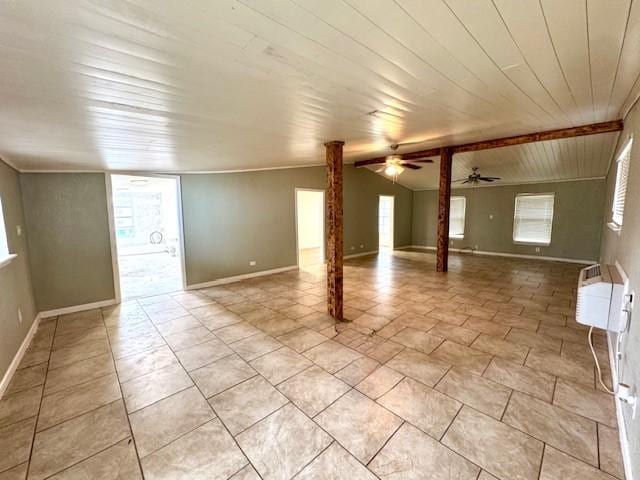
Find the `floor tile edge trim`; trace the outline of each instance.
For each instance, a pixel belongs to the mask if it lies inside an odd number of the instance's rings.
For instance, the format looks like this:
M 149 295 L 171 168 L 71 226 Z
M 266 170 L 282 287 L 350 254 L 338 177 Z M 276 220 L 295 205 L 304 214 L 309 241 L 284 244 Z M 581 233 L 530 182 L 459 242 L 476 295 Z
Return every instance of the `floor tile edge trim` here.
M 24 339 L 8 367 L 0 383 L 0 399 L 2 399 L 13 377 L 16 370 L 30 345 L 34 335 L 38 328 L 42 317 L 39 312 L 34 319 L 32 324 Z

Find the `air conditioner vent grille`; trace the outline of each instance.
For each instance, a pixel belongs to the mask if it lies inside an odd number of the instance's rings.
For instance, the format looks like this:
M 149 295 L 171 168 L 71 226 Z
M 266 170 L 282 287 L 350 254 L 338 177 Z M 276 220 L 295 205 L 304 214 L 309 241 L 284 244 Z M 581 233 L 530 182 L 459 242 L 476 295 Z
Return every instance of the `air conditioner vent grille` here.
M 594 265 L 586 270 L 584 278 L 587 280 L 596 277 L 601 276 L 601 274 L 600 265 Z

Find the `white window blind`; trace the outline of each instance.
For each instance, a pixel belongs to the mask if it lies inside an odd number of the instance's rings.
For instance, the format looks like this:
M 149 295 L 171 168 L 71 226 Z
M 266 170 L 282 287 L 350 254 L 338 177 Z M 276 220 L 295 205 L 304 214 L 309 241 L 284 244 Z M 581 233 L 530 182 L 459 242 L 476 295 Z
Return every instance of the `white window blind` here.
M 515 206 L 513 236 L 513 241 L 518 242 L 541 244 L 549 245 L 551 241 L 554 203 L 554 194 L 518 194 L 515 200 Z
M 450 216 L 449 233 L 450 237 L 460 238 L 464 238 L 465 217 L 466 203 L 466 197 L 451 197 L 450 202 Z
M 614 194 L 612 209 L 612 221 L 617 227 L 622 227 L 624 211 L 630 161 L 632 141 L 629 141 L 618 157 L 616 164 L 617 164 L 616 180 Z
M 6 231 L 6 227 L 3 212 L 2 201 L 0 197 L 0 260 L 4 259 L 4 258 L 9 256 L 10 252 L 9 253 Z

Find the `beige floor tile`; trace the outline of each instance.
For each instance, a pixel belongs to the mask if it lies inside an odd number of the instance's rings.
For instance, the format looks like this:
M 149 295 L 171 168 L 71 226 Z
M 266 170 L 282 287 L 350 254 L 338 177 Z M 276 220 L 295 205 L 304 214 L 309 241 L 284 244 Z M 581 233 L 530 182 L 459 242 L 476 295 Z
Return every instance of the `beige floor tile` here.
M 241 322 L 212 331 L 217 337 L 227 344 L 229 344 L 256 334 L 262 333 L 261 331 L 249 323 Z
M 11 395 L 5 395 L 0 401 L 0 428 L 24 420 L 33 416 L 37 415 L 42 395 L 43 386 L 37 386 Z
M 237 440 L 240 446 L 258 472 L 265 480 L 290 478 L 300 471 L 331 443 L 331 437 L 324 432 L 312 421 L 290 403 L 238 435 Z
M 278 337 L 279 341 L 296 351 L 296 352 L 301 353 L 326 341 L 326 337 L 307 327 L 303 327 Z
M 276 385 L 289 378 L 312 365 L 310 361 L 304 357 L 288 347 L 283 347 L 280 349 L 269 353 L 250 362 L 251 366 L 267 379 L 272 385 Z
M 593 366 L 586 366 L 581 362 L 575 359 L 558 355 L 546 350 L 539 350 L 532 348 L 526 360 L 525 366 L 576 382 L 588 386 L 594 386 L 594 370 Z
M 331 340 L 329 340 L 305 352 L 303 355 L 330 373 L 335 373 L 362 356 L 359 352 Z
M 168 346 L 165 345 L 153 350 L 136 354 L 118 359 L 115 363 L 119 379 L 122 383 L 163 368 L 173 365 L 177 365 L 178 362 L 175 356 Z
M 375 480 L 376 477 L 343 448 L 335 442 L 311 462 L 301 473 L 296 476 L 296 480 L 341 480 L 345 479 L 356 480 Z
M 441 438 L 461 407 L 461 403 L 409 378 L 405 378 L 396 386 L 377 401 L 389 410 L 433 437 L 437 439 Z
M 187 388 L 194 384 L 180 365 L 172 365 L 166 367 L 128 381 L 121 385 L 124 398 L 128 413 L 132 413 L 164 398 Z
M 209 364 L 233 353 L 233 351 L 220 340 L 214 337 L 209 341 L 186 348 L 175 352 L 175 354 L 184 368 L 189 372 Z
M 353 320 L 354 323 L 365 327 L 375 331 L 382 329 L 389 324 L 391 320 L 384 316 L 375 315 L 371 313 L 366 312 Z
M 211 330 L 214 330 L 229 326 L 243 321 L 242 317 L 227 310 L 216 310 L 215 312 L 211 312 L 211 306 L 203 307 L 197 309 L 191 310 L 191 314 L 197 318 L 205 327 Z M 206 311 L 202 310 L 204 309 L 209 309 Z
M 381 478 L 395 480 L 447 479 L 468 480 L 475 480 L 480 469 L 470 462 L 411 425 L 405 423 L 369 464 L 369 468 Z
M 170 443 L 179 437 L 212 420 L 215 416 L 206 400 L 202 396 L 196 387 L 190 387 L 133 413 L 129 417 L 139 455 L 144 457 Z
M 599 458 L 600 456 L 600 469 L 622 480 L 625 479 L 623 461 L 620 446 L 620 439 L 618 430 L 598 423 Z
M 465 328 L 489 335 L 500 337 L 504 337 L 509 332 L 510 328 L 509 326 L 502 325 L 491 321 L 475 317 L 470 317 L 461 325 Z
M 243 431 L 286 404 L 288 400 L 261 376 L 256 376 L 209 399 L 211 405 L 219 417 L 234 436 Z
M 484 372 L 492 357 L 488 354 L 464 346 L 451 341 L 447 340 L 429 355 L 431 358 L 466 369 L 475 374 L 480 375 Z
M 187 315 L 177 318 L 161 322 L 153 321 L 158 331 L 165 337 L 181 332 L 203 326 L 194 316 Z
M 147 320 L 140 321 L 133 324 L 116 324 L 107 328 L 108 335 L 112 343 L 117 343 L 127 338 L 145 335 L 151 335 L 158 334 L 155 325 L 150 320 L 146 319 Z
M 549 374 L 523 366 L 517 364 L 500 358 L 494 358 L 489 365 L 482 376 L 508 387 L 528 394 L 546 401 L 551 402 L 554 390 L 555 382 L 555 377 Z
M 514 343 L 538 349 L 548 350 L 559 354 L 562 342 L 561 340 L 527 330 L 518 328 L 512 328 L 506 337 L 506 340 Z
M 316 417 L 315 421 L 353 455 L 365 464 L 369 462 L 377 452 L 398 428 L 403 421 L 399 418 L 357 391 L 351 390 L 328 408 Z
M 56 332 L 53 343 L 52 350 L 55 351 L 61 348 L 65 348 L 89 341 L 95 341 L 102 340 L 107 338 L 107 331 L 101 319 L 98 325 L 94 327 L 81 329 L 64 333 Z
M 416 329 L 410 328 L 406 328 L 391 338 L 392 341 L 422 352 L 428 354 L 430 353 L 443 343 L 443 339 Z
M 429 331 L 429 334 L 446 339 L 468 346 L 479 336 L 479 332 L 471 329 L 446 323 L 447 322 L 440 322 Z
M 25 480 L 27 475 L 28 463 L 26 462 L 17 466 L 5 471 L 0 473 L 0 480 Z
M 189 329 L 178 332 L 165 336 L 166 343 L 175 351 L 182 350 L 189 347 L 203 343 L 216 338 L 204 325 Z
M 380 366 L 379 362 L 367 357 L 361 357 L 337 372 L 336 371 L 335 376 L 351 386 L 354 386 L 359 383 L 377 368 Z
M 29 475 L 29 479 L 40 480 L 73 465 L 113 445 L 130 436 L 129 426 L 122 401 L 118 400 L 112 404 L 102 407 L 41 432 L 36 435 L 34 443 Z
M 284 316 L 279 315 L 272 318 L 261 320 L 253 323 L 254 326 L 263 332 L 274 337 L 283 335 L 301 328 L 301 324 L 294 320 Z
M 463 325 L 465 321 L 469 318 L 469 315 L 462 313 L 444 310 L 445 309 L 436 308 L 427 313 L 427 317 L 429 317 L 435 320 L 446 322 L 450 324 L 457 325 Z
M 96 480 L 105 480 L 128 479 L 135 480 L 142 479 L 139 465 L 134 446 L 130 438 L 127 438 L 99 453 L 51 477 L 50 480 L 83 480 L 87 479 Z
M 583 345 L 587 344 L 587 332 L 573 328 L 551 325 L 541 325 L 538 331 L 541 334 L 554 338 Z
M 316 331 L 319 331 L 332 326 L 336 324 L 336 320 L 325 312 L 316 312 L 297 319 L 298 322 Z
M 385 363 L 395 356 L 400 352 L 406 348 L 405 346 L 389 340 L 380 344 L 367 352 L 367 355 L 371 358 L 381 363 Z
M 157 349 L 165 345 L 166 343 L 163 337 L 157 332 L 150 333 L 146 333 L 136 336 L 120 338 L 111 342 L 111 348 L 114 358 L 117 359 L 141 353 L 145 353 L 151 350 Z
M 511 480 L 533 480 L 537 479 L 543 451 L 543 443 L 519 431 L 468 407 L 464 406 L 443 438 L 442 443 L 472 462 L 498 477 Z
M 115 374 L 111 374 L 46 396 L 42 400 L 37 427 L 37 431 L 41 431 L 102 406 L 107 405 L 121 398 L 120 386 Z
M 259 334 L 243 339 L 229 345 L 236 353 L 246 361 L 250 361 L 265 354 L 269 353 L 282 347 L 282 343 L 270 336 L 265 334 Z
M 493 322 L 510 327 L 528 330 L 535 332 L 538 327 L 540 322 L 538 320 L 527 317 L 522 316 L 503 313 L 497 313 L 493 319 Z
M 614 477 L 551 447 L 547 445 L 545 448 L 544 458 L 540 475 L 540 480 L 587 480 L 614 480 Z
M 617 428 L 617 418 L 615 409 L 614 396 L 573 382 L 558 378 L 555 393 L 553 399 L 553 404 L 575 413 L 612 427 Z
M 420 352 L 410 349 L 406 349 L 387 362 L 386 366 L 418 381 L 432 387 L 444 376 L 450 367 L 450 365 L 430 357 Z
M 511 394 L 511 389 L 494 382 L 473 374 L 463 369 L 453 367 L 435 387 L 435 390 L 439 391 L 467 405 L 495 418 L 500 419 L 504 411 Z
M 181 480 L 191 480 L 226 479 L 249 463 L 222 424 L 218 419 L 214 419 L 141 460 L 145 479 L 150 480 L 162 479 Z
M 598 452 L 596 423 L 540 400 L 518 392 L 514 392 L 503 417 L 503 422 L 529 434 L 552 446 L 586 462 L 594 466 L 598 466 Z
M 512 361 L 519 364 L 523 364 L 529 351 L 528 347 L 504 340 L 498 337 L 482 334 L 471 344 L 471 348 Z
M 106 338 L 93 341 L 86 342 L 68 347 L 62 348 L 51 353 L 49 364 L 49 369 L 58 368 L 79 361 L 105 354 L 110 352 L 109 343 Z
M 261 480 L 260 476 L 259 476 L 255 470 L 251 465 L 247 465 L 238 472 L 232 476 L 229 480 Z
M 392 369 L 385 366 L 382 366 L 373 372 L 357 385 L 356 389 L 370 398 L 375 400 L 382 396 L 398 384 L 404 377 L 404 375 L 395 370 Z
M 178 319 L 184 317 L 188 317 L 189 313 L 186 309 L 176 304 L 178 306 L 167 306 L 163 308 L 152 308 L 145 307 L 145 311 L 149 317 L 156 325 Z
M 6 470 L 29 460 L 36 421 L 35 416 L 28 419 L 15 423 L 0 429 L 0 452 L 3 452 L 0 456 L 0 471 Z
M 498 480 L 496 477 L 487 472 L 483 470 L 480 474 L 478 478 L 478 480 Z
M 207 398 L 219 393 L 252 377 L 258 373 L 252 367 L 238 356 L 233 354 L 189 373 L 198 387 Z
M 278 389 L 301 410 L 310 417 L 313 417 L 323 410 L 338 398 L 349 390 L 350 386 L 326 372 L 319 367 L 314 365 L 287 380 L 279 385 Z

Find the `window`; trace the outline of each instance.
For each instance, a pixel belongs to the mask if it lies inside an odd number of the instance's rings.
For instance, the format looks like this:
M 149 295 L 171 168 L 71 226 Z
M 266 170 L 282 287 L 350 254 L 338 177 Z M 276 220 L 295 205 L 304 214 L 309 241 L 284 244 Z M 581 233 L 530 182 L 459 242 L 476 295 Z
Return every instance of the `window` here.
M 514 242 L 549 245 L 551 240 L 554 204 L 554 193 L 549 194 L 517 194 L 515 201 L 515 206 L 513 236 Z
M 2 204 L 2 200 L 0 197 L 0 266 L 4 265 L 12 256 L 9 251 L 6 231 L 6 227 L 3 213 Z
M 450 213 L 449 236 L 453 238 L 464 238 L 465 217 L 466 203 L 466 197 L 459 197 L 451 197 L 450 202 Z
M 617 159 L 616 164 L 616 180 L 612 208 L 612 225 L 614 229 L 620 229 L 623 223 L 623 219 L 628 178 L 628 174 L 630 161 L 632 140 L 629 140 Z

